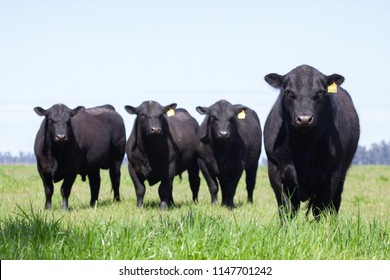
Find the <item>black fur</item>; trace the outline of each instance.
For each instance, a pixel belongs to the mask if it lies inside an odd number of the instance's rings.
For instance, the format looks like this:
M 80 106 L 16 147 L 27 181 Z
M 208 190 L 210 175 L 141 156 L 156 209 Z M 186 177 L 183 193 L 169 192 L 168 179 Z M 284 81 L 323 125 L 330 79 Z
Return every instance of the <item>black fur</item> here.
M 145 179 L 152 185 L 161 182 L 159 187 L 160 207 L 165 209 L 174 203 L 172 195 L 173 181 L 174 177 L 188 169 L 190 186 L 193 194 L 193 201 L 197 200 L 200 182 L 199 173 L 195 148 L 196 144 L 196 134 L 199 126 L 196 120 L 184 109 L 175 109 L 177 104 L 173 104 L 163 107 L 158 102 L 152 101 L 145 101 L 139 107 L 125 106 L 126 111 L 131 114 L 136 114 L 137 116 L 134 122 L 133 130 L 126 144 L 126 151 L 129 163 L 128 167 L 130 175 L 134 184 L 137 198 L 137 206 L 142 208 L 145 191 Z M 167 114 L 169 110 L 174 110 L 174 115 L 170 116 Z
M 51 201 L 54 189 L 53 182 L 64 180 L 61 187 L 61 192 L 63 199 L 62 208 L 68 210 L 68 199 L 77 174 L 81 174 L 83 181 L 88 175 L 91 192 L 90 206 L 94 206 L 98 198 L 100 187 L 100 168 L 109 170 L 115 200 L 120 201 L 119 187 L 120 183 L 120 167 L 124 156 L 126 136 L 123 120 L 111 105 L 107 105 L 88 109 L 80 106 L 72 110 L 62 104 L 57 104 L 46 110 L 39 107 L 33 108 L 37 114 L 45 117 L 36 136 L 34 147 L 38 170 L 43 182 L 46 198 L 46 210 L 52 207 Z
M 273 73 L 265 76 L 265 80 L 272 86 L 280 90 L 280 94 L 270 112 L 266 121 L 264 129 L 264 141 L 268 162 L 268 168 L 269 178 L 276 197 L 281 218 L 287 213 L 294 215 L 300 206 L 300 202 L 309 200 L 309 209 L 311 208 L 315 217 L 318 218 L 320 213 L 326 209 L 337 212 L 339 210 L 345 177 L 357 148 L 360 133 L 359 119 L 350 96 L 343 88 L 339 87 L 344 80 L 342 76 L 335 74 L 327 76 L 310 66 L 302 65 L 283 76 Z M 337 93 L 327 93 L 328 86 L 334 83 L 338 85 Z
M 198 142 L 199 166 L 207 182 L 211 196 L 212 203 L 217 205 L 218 181 L 221 186 L 222 198 L 222 204 L 227 206 L 233 209 L 233 200 L 238 182 L 244 170 L 246 171 L 246 180 L 248 196 L 248 201 L 253 203 L 253 192 L 255 185 L 258 163 L 261 151 L 261 129 L 260 122 L 256 113 L 248 107 L 241 105 L 233 105 L 223 99 L 208 107 L 196 107 L 198 112 L 206 116 L 199 129 L 198 134 Z M 237 117 L 242 111 L 245 115 L 245 119 L 241 119 Z

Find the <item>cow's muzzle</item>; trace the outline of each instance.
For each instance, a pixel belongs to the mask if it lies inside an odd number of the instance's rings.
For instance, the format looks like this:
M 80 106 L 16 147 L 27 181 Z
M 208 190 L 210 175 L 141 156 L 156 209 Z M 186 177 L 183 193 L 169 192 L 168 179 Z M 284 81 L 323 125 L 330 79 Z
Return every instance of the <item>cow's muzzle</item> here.
M 301 116 L 297 116 L 295 120 L 295 125 L 298 127 L 309 127 L 313 125 L 314 121 L 314 116 L 312 115 L 299 115 Z
M 68 139 L 67 135 L 65 134 L 56 134 L 55 137 L 55 142 L 60 143 L 66 142 Z
M 157 135 L 161 134 L 161 127 L 150 127 L 149 134 L 153 135 Z
M 221 141 L 229 141 L 231 137 L 230 133 L 229 132 L 225 130 L 220 130 L 222 131 L 218 131 L 217 135 L 216 135 L 218 140 Z

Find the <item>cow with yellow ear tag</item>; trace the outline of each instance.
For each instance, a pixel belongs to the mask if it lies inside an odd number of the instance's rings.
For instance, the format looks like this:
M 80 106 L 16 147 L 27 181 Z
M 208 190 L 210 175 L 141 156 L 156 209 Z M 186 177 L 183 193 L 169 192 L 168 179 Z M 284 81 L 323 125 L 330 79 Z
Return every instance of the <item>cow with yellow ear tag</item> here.
M 360 134 L 359 119 L 350 94 L 340 86 L 344 81 L 344 77 L 338 74 L 326 75 L 309 65 L 302 65 L 283 75 L 272 73 L 265 76 L 266 83 L 281 91 L 267 118 L 264 129 L 264 142 L 268 160 L 268 170 L 270 182 L 275 194 L 281 218 L 294 216 L 300 206 L 300 202 L 308 201 L 309 206 L 317 220 L 322 212 L 327 211 L 338 213 L 341 202 L 341 196 L 347 171 L 351 163 L 357 148 Z
M 176 175 L 181 175 L 184 171 L 188 171 L 190 187 L 193 195 L 193 200 L 197 201 L 200 182 L 196 151 L 196 134 L 199 126 L 196 120 L 184 109 L 176 108 L 176 103 L 164 106 L 155 101 L 146 101 L 137 107 L 128 105 L 124 107 L 128 113 L 136 115 L 133 128 L 126 145 L 126 152 L 128 159 L 128 169 L 134 185 L 136 193 L 138 207 L 143 207 L 143 202 L 146 189 L 144 181 L 148 181 L 149 185 L 153 185 L 159 182 L 160 184 L 158 191 L 160 198 L 160 207 L 165 210 L 169 206 L 174 205 L 173 194 L 173 180 Z
M 233 105 L 225 100 L 221 100 L 208 107 L 197 106 L 196 110 L 205 117 L 198 131 L 198 144 L 199 166 L 207 182 L 209 189 L 212 203 L 217 205 L 218 184 L 220 185 L 222 196 L 222 204 L 232 209 L 234 205 L 234 197 L 238 182 L 244 170 L 246 174 L 246 183 L 248 198 L 248 202 L 253 203 L 253 194 L 255 186 L 259 159 L 261 151 L 261 139 L 262 135 L 260 122 L 256 112 L 246 106 L 240 105 Z

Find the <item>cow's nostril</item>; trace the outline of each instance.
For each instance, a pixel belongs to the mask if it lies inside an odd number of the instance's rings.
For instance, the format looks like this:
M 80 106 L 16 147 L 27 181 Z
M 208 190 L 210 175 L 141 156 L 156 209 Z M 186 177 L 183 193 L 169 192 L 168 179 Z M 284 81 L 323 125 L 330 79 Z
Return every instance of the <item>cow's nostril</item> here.
M 230 134 L 226 131 L 219 131 L 219 136 L 224 137 L 228 137 L 229 135 Z
M 296 123 L 301 126 L 307 126 L 312 124 L 314 119 L 313 115 L 305 116 L 307 115 L 301 115 L 303 116 L 298 116 L 296 119 Z
M 150 130 L 151 133 L 157 134 L 161 132 L 161 128 L 157 127 L 151 127 Z
M 64 134 L 57 134 L 56 137 L 56 141 L 65 141 L 67 138 L 68 137 Z

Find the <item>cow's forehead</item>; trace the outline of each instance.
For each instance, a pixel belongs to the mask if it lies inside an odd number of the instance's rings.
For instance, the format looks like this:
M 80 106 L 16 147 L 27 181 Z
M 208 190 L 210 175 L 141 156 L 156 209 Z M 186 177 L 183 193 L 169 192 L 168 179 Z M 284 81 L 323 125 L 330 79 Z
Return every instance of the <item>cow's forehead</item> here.
M 163 108 L 158 102 L 154 101 L 144 101 L 138 108 L 139 110 L 144 113 L 150 115 L 156 115 L 163 114 Z
M 314 68 L 310 67 L 299 67 L 294 69 L 286 75 L 286 85 L 290 86 L 294 86 L 297 89 L 305 88 L 308 89 L 317 87 L 323 85 L 325 80 L 326 76 Z
M 214 104 L 215 105 L 210 106 L 210 114 L 215 115 L 217 115 L 221 117 L 225 117 L 229 118 L 230 116 L 235 114 L 235 112 L 234 108 L 232 104 L 226 101 L 220 101 Z
M 71 116 L 71 109 L 66 106 L 67 105 L 59 104 L 55 104 L 57 105 L 53 105 L 48 111 L 49 115 L 51 118 L 60 119 L 69 119 Z

